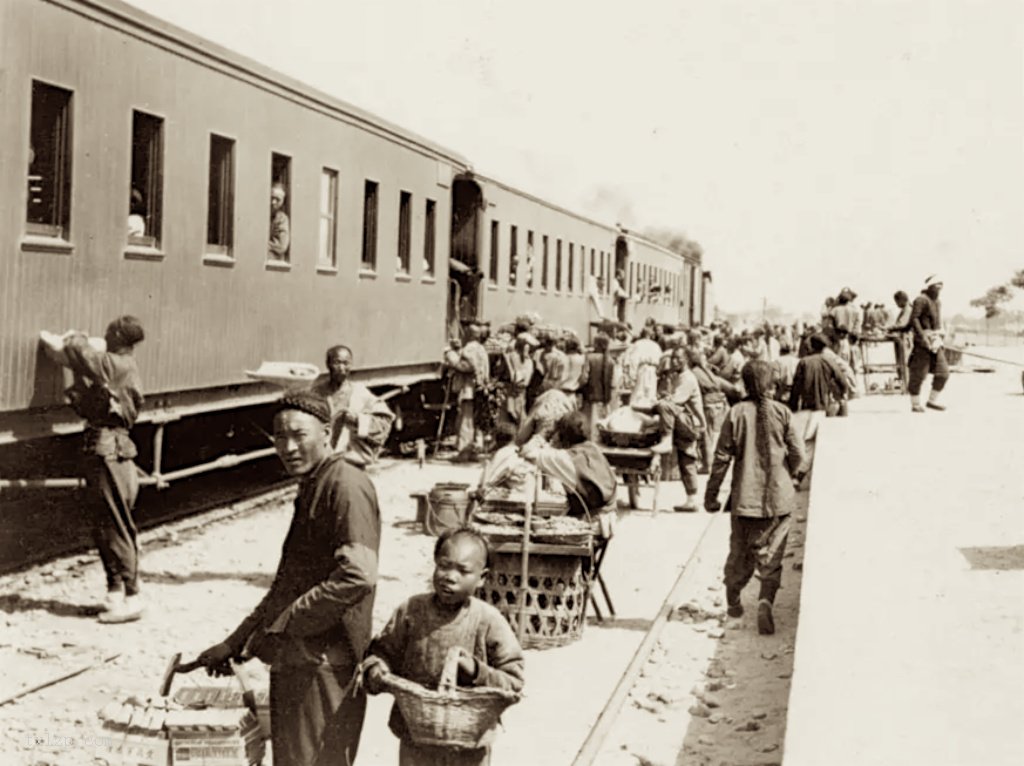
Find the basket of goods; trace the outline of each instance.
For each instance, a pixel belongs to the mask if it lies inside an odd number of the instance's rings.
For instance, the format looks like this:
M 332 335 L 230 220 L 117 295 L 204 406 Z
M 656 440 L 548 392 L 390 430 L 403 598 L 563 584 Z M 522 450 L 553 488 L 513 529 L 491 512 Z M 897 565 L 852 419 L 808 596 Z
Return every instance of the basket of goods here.
M 597 522 L 565 516 L 532 517 L 530 528 L 530 539 L 535 543 L 560 545 L 587 545 L 591 543 L 598 529 Z M 521 542 L 525 529 L 525 517 L 520 513 L 483 510 L 474 513 L 472 527 L 479 532 L 492 544 L 511 542 Z
M 655 416 L 650 416 L 640 412 L 629 406 L 617 409 L 604 420 L 596 424 L 601 442 L 609 446 L 642 449 L 648 448 L 656 444 L 660 438 L 659 427 L 659 419 Z
M 518 694 L 507 690 L 484 687 L 460 687 L 456 685 L 459 657 L 462 651 L 459 647 L 452 647 L 448 653 L 437 690 L 429 689 L 417 683 L 390 673 L 385 674 L 382 681 L 385 690 L 393 695 L 412 740 L 419 745 L 440 746 L 462 749 L 474 749 L 486 746 L 505 709 L 521 699 Z

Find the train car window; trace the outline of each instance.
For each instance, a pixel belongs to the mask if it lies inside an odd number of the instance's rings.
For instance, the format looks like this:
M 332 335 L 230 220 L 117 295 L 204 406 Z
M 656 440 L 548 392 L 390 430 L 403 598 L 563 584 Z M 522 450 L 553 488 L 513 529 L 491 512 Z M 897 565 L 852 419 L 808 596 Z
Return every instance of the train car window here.
M 585 246 L 581 244 L 579 247 L 580 265 L 580 272 L 579 291 L 586 294 L 586 250 Z
M 574 286 L 573 282 L 574 278 L 575 257 L 574 248 L 574 243 L 569 242 L 568 247 L 567 282 L 567 286 L 566 288 L 569 293 L 573 293 Z
M 424 259 L 423 268 L 425 277 L 433 277 L 435 273 L 436 249 L 436 201 L 431 199 L 427 199 L 425 210 L 424 255 Z
M 33 80 L 30 129 L 30 141 L 27 183 L 28 187 L 26 218 L 26 233 L 69 240 L 70 222 L 72 160 L 72 91 Z
M 541 272 L 541 276 L 540 281 L 542 289 L 546 290 L 548 286 L 549 256 L 549 239 L 547 235 L 542 235 L 542 249 Z
M 562 240 L 557 238 L 556 243 L 555 268 L 555 290 L 560 292 L 562 288 Z
M 287 263 L 290 259 L 291 230 L 290 221 L 290 201 L 291 196 L 290 179 L 291 158 L 277 153 L 271 153 L 271 179 L 268 260 Z
M 518 264 L 518 257 L 517 236 L 518 230 L 517 226 L 513 225 L 510 228 L 509 286 L 514 288 L 517 284 Z
M 498 220 L 492 220 L 490 228 L 490 246 L 489 259 L 488 280 L 489 284 L 498 285 L 499 258 L 499 243 L 500 225 Z
M 338 172 L 333 169 L 322 167 L 321 182 L 319 228 L 319 244 L 317 264 L 318 268 L 333 270 L 337 268 L 337 222 L 338 200 Z
M 526 257 L 526 282 L 525 286 L 528 290 L 533 288 L 534 282 L 534 265 L 535 261 L 534 242 L 534 232 L 528 229 L 527 234 Z
M 590 275 L 592 278 L 596 276 L 595 249 L 591 247 L 590 254 Z
M 163 119 L 140 111 L 132 110 L 132 146 L 128 225 L 128 244 L 159 249 L 160 245 L 162 224 L 163 148 Z
M 363 226 L 361 261 L 361 267 L 365 270 L 376 271 L 377 226 L 378 210 L 378 182 L 367 180 L 364 187 Z
M 599 265 L 598 286 L 599 292 L 603 294 L 607 292 L 606 269 L 606 255 L 604 251 L 599 251 Z
M 234 162 L 234 140 L 211 134 L 210 149 L 207 230 L 207 252 L 218 255 L 231 256 L 233 244 Z
M 398 246 L 398 257 L 396 267 L 397 273 L 408 275 L 410 271 L 411 212 L 412 194 L 405 191 L 400 191 L 399 217 Z

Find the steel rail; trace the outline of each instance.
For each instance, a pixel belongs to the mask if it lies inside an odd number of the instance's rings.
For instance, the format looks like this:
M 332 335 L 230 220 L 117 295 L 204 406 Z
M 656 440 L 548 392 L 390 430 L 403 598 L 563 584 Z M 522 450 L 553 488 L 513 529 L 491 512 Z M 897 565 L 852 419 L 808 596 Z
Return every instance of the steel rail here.
M 691 585 L 700 551 L 709 531 L 717 519 L 728 514 L 720 514 L 709 518 L 682 569 L 662 604 L 658 613 L 595 722 L 572 762 L 572 766 L 590 766 L 595 760 L 616 719 L 623 704 L 639 675 L 677 603 L 685 589 Z

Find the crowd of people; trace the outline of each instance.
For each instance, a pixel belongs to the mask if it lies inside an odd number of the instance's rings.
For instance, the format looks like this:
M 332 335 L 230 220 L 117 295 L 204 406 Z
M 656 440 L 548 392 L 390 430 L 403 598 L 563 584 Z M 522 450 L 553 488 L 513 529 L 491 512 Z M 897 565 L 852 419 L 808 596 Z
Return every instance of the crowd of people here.
M 757 625 L 763 635 L 775 632 L 773 609 L 796 490 L 810 468 L 817 418 L 845 414 L 845 401 L 856 393 L 857 339 L 864 332 L 889 332 L 909 338 L 909 391 L 914 412 L 923 411 L 919 394 L 926 375 L 934 375 L 927 407 L 937 410 L 948 372 L 942 346 L 939 279 L 932 276 L 913 303 L 897 292 L 899 315 L 894 322 L 876 304 L 858 313 L 849 288 L 828 302 L 819 323 L 810 326 L 765 324 L 739 332 L 723 321 L 699 328 L 671 328 L 649 321 L 634 334 L 623 322 L 607 322 L 586 350 L 579 338 L 524 317 L 489 339 L 486 327 L 473 325 L 445 353 L 449 389 L 457 408 L 457 461 L 475 460 L 490 448 L 504 445 L 562 482 L 574 516 L 612 515 L 618 481 L 598 442 L 606 431 L 652 435 L 653 454 L 674 452 L 687 499 L 676 511 L 699 511 L 697 475 L 709 474 L 702 505 L 711 514 L 724 508 L 718 494 L 732 468 L 725 509 L 731 514 L 731 542 L 724 570 L 728 614 L 742 616 L 741 592 L 756 572 L 759 582 Z M 273 444 L 287 471 L 299 480 L 295 511 L 272 586 L 256 608 L 230 635 L 201 653 L 200 660 L 212 673 L 230 673 L 229 662 L 257 657 L 271 666 L 270 699 L 274 761 L 282 766 L 354 761 L 362 726 L 366 692 L 378 692 L 391 671 L 434 688 L 446 656 L 458 652 L 457 683 L 519 691 L 523 685 L 522 651 L 508 623 L 495 608 L 473 597 L 490 563 L 487 541 L 469 527 L 452 530 L 437 539 L 432 593 L 412 597 L 397 610 L 380 636 L 372 636 L 372 610 L 378 571 L 381 520 L 375 484 L 364 470 L 385 444 L 394 417 L 385 403 L 350 378 L 354 352 L 339 344 L 326 351 L 326 371 L 306 389 L 285 394 L 274 417 Z M 140 619 L 139 545 L 133 516 L 139 481 L 131 432 L 144 399 L 133 350 L 146 336 L 137 317 L 121 316 L 109 324 L 102 343 L 81 333 L 41 334 L 49 354 L 74 372 L 68 398 L 87 423 L 85 448 L 88 453 L 86 507 L 106 577 L 107 593 L 99 621 L 114 624 Z M 401 741 L 399 764 L 486 764 L 491 740 L 467 751 L 415 742 L 396 707 L 390 726 Z

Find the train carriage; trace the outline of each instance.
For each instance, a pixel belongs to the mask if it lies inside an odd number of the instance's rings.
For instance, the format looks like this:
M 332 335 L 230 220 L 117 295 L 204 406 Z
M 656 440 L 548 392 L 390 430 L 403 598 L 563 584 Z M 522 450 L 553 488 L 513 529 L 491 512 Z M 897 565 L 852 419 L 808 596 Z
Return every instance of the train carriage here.
M 239 441 L 235 412 L 251 413 L 278 397 L 277 389 L 250 380 L 243 373 L 267 359 L 321 364 L 326 347 L 344 341 L 355 347 L 356 377 L 373 386 L 394 388 L 437 379 L 437 361 L 445 341 L 466 321 L 506 322 L 525 312 L 538 312 L 546 322 L 575 329 L 584 340 L 595 322 L 609 318 L 677 324 L 697 321 L 699 264 L 620 228 L 598 223 L 473 171 L 467 158 L 115 0 L 10 0 L 0 5 L 0 86 L 6 107 L 0 115 L 0 282 L 3 317 L 0 339 L 0 448 L 78 432 L 82 423 L 62 402 L 68 375 L 43 357 L 36 342 L 39 329 L 84 328 L 98 334 L 109 319 L 124 312 L 138 315 L 148 334 L 138 353 L 148 402 L 142 417 L 143 461 L 157 485 L 226 449 L 266 454 L 267 443 L 258 428 Z M 280 185 L 291 234 L 287 248 L 271 248 L 270 195 Z M 170 422 L 206 417 L 175 452 Z M 613 294 L 616 272 L 630 299 L 623 307 Z

